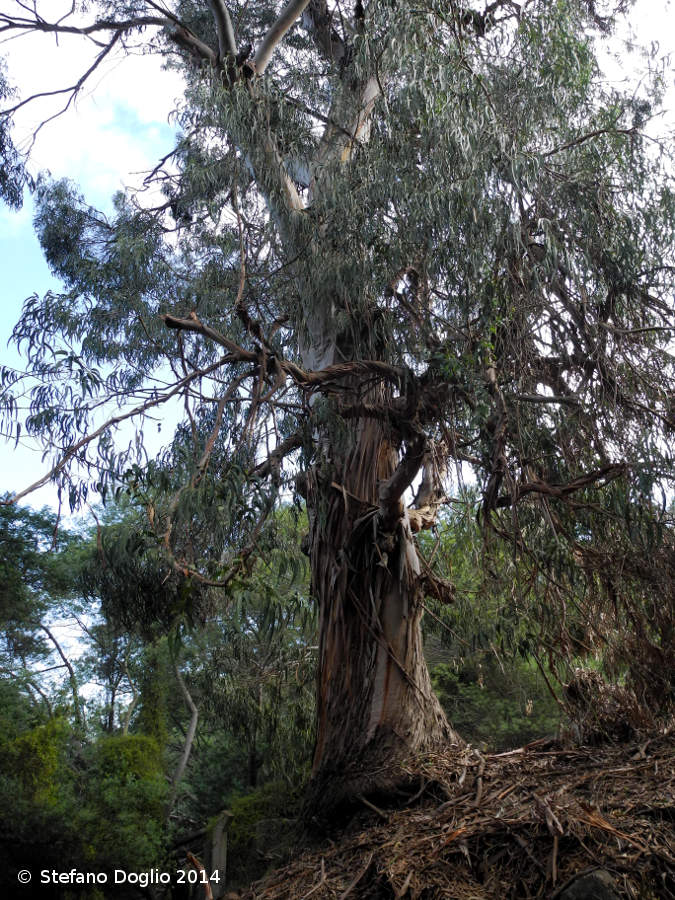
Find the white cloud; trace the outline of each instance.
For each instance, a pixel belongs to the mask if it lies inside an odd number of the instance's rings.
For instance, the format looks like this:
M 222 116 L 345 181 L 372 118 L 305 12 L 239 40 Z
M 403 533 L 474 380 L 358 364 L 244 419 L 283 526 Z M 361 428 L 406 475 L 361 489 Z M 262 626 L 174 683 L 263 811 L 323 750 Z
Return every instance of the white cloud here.
M 159 158 L 171 149 L 173 130 L 167 122 L 182 92 L 183 82 L 177 72 L 162 70 L 160 57 L 150 55 L 125 55 L 120 51 L 103 62 L 72 105 L 62 116 L 48 123 L 40 130 L 31 153 L 30 169 L 34 173 L 47 168 L 54 177 L 71 177 L 80 184 L 86 196 L 97 205 L 105 205 L 113 193 L 127 185 L 137 185 L 141 179 L 136 173 L 150 170 Z M 61 36 L 57 44 L 52 36 L 36 34 L 5 43 L 1 50 L 7 56 L 10 78 L 22 99 L 42 91 L 54 91 L 72 85 L 91 64 L 99 49 L 80 36 Z M 27 147 L 34 129 L 65 104 L 68 94 L 37 99 L 18 111 L 14 136 L 18 146 Z

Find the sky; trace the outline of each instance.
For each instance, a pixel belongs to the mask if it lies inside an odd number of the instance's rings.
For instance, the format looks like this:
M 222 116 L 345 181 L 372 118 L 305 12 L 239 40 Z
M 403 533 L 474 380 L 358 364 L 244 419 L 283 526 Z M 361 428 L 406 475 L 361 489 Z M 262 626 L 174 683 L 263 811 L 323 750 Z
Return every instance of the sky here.
M 48 169 L 53 177 L 73 178 L 90 204 L 104 211 L 111 209 L 111 196 L 122 188 L 139 184 L 145 171 L 172 148 L 174 131 L 169 118 L 181 93 L 181 79 L 175 72 L 163 71 L 157 57 L 135 56 L 108 61 L 69 111 L 42 129 L 31 152 L 30 171 L 34 174 Z M 33 205 L 29 195 L 19 213 L 0 205 L 0 363 L 22 369 L 25 364 L 12 346 L 6 346 L 26 296 L 61 287 L 48 270 L 32 227 Z M 58 46 L 53 36 L 36 35 L 0 44 L 0 54 L 7 58 L 10 78 L 22 96 L 71 84 L 85 68 L 95 49 L 80 38 L 60 37 Z M 675 48 L 675 32 L 669 0 L 638 0 L 629 19 L 638 42 L 646 47 L 657 41 L 659 56 Z M 23 441 L 16 448 L 0 439 L 0 494 L 19 491 L 46 472 L 40 450 Z M 604 66 L 611 80 L 638 84 L 644 62 L 637 51 L 630 53 L 619 40 L 614 40 Z M 55 107 L 53 101 L 30 104 L 18 118 L 15 139 L 20 144 Z M 38 490 L 26 502 L 35 507 L 56 504 L 56 490 L 50 486 Z M 56 17 L 61 6 L 69 7 L 71 0 L 50 0 L 50 13 Z M 675 118 L 675 89 L 668 98 L 671 123 Z M 670 64 L 668 78 L 671 88 L 675 87 L 674 66 Z M 15 0 L 0 0 L 4 8 L 15 6 Z M 624 27 L 618 33 L 630 38 L 630 30 Z
M 173 145 L 175 130 L 170 123 L 170 115 L 182 91 L 182 81 L 176 72 L 163 71 L 157 57 L 134 56 L 114 59 L 96 72 L 88 88 L 79 97 L 71 110 L 42 128 L 31 152 L 29 168 L 32 175 L 48 170 L 54 178 L 68 177 L 77 183 L 89 204 L 106 212 L 112 209 L 111 198 L 118 190 L 139 185 L 143 176 Z M 22 209 L 17 213 L 0 204 L 0 363 L 23 370 L 25 363 L 9 340 L 25 299 L 32 294 L 61 289 L 60 282 L 51 275 L 33 229 L 33 202 L 27 191 Z M 53 36 L 39 35 L 0 44 L 0 55 L 6 56 L 10 80 L 23 98 L 34 93 L 72 84 L 86 67 L 96 49 L 76 37 L 61 37 L 57 46 Z M 0 493 L 17 492 L 37 480 L 46 470 L 41 448 L 23 439 L 18 446 L 0 439 Z M 60 107 L 52 101 L 38 101 L 27 106 L 17 118 L 14 142 L 23 147 L 40 121 Z M 34 507 L 57 504 L 56 490 L 50 484 L 31 495 L 25 502 Z M 14 0 L 0 0 L 8 5 Z

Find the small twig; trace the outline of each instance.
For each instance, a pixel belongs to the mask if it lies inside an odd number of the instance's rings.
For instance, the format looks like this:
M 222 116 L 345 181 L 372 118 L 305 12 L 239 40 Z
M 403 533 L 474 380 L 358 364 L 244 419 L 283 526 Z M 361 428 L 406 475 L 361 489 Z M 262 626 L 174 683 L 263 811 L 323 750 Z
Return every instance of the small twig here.
M 553 837 L 553 845 L 551 857 L 551 875 L 552 885 L 555 886 L 557 879 L 557 856 L 558 852 L 559 838 L 557 834 Z
M 370 852 L 362 869 L 344 892 L 339 896 L 338 900 L 345 900 L 352 892 L 366 874 L 368 871 L 371 865 L 374 853 Z
M 326 881 L 325 864 L 324 858 L 322 856 L 321 861 L 321 878 L 318 884 L 317 884 L 305 894 L 303 896 L 300 900 L 305 900 L 312 895 L 324 885 Z
M 396 892 L 395 897 L 398 898 L 403 898 L 409 886 L 412 879 L 413 873 L 412 869 L 408 874 L 403 884 Z
M 478 751 L 474 751 L 479 758 L 480 762 L 476 779 L 477 786 L 476 795 L 472 805 L 479 807 L 482 798 L 483 790 L 483 777 L 486 765 L 485 760 Z
M 362 802 L 366 806 L 377 814 L 383 821 L 388 822 L 389 818 L 387 814 L 367 799 L 361 794 L 357 794 L 356 796 L 358 800 Z

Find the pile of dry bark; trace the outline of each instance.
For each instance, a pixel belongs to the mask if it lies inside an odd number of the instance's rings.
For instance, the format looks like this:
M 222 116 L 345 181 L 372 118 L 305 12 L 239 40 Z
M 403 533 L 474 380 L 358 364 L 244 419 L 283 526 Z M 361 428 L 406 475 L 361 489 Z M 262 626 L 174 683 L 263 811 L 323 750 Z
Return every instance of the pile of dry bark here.
M 470 900 L 518 898 L 625 897 L 651 900 L 675 898 L 675 731 L 671 727 L 650 738 L 622 745 L 568 749 L 540 741 L 509 753 L 484 756 L 472 748 L 427 759 L 422 766 L 420 790 L 404 809 L 388 810 L 366 798 L 348 826 L 318 848 L 310 849 L 250 888 L 244 895 L 249 900 L 297 900 L 401 898 L 444 898 Z M 593 884 L 590 895 L 578 887 Z

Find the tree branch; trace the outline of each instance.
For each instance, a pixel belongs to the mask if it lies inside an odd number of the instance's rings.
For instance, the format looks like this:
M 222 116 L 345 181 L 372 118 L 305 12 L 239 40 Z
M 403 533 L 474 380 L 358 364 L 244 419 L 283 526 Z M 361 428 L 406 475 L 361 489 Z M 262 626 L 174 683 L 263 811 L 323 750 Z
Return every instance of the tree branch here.
M 40 627 L 47 635 L 50 639 L 68 671 L 76 718 L 79 725 L 84 727 L 84 715 L 81 707 L 76 676 L 72 665 L 68 659 L 53 633 L 48 627 L 40 622 Z
M 339 66 L 344 61 L 347 51 L 346 44 L 332 25 L 332 16 L 328 9 L 327 0 L 311 0 L 302 15 L 303 25 L 312 35 L 316 45 L 327 61 Z
M 134 711 L 139 701 L 140 697 L 129 672 L 128 663 L 128 652 L 122 663 L 122 670 L 128 681 L 132 695 L 131 701 L 124 714 L 122 721 L 122 734 L 127 735 Z
M 423 463 L 426 446 L 426 441 L 424 435 L 417 435 L 410 442 L 397 467 L 391 477 L 380 485 L 378 493 L 380 506 L 380 515 L 385 523 L 385 527 L 389 527 L 400 518 L 402 513 L 401 498 L 405 491 L 411 484 Z
M 583 489 L 603 479 L 605 485 L 625 474 L 627 466 L 622 463 L 614 463 L 581 476 L 566 484 L 550 484 L 541 480 L 535 480 L 521 484 L 517 484 L 513 492 L 497 498 L 493 508 L 501 508 L 513 506 L 522 498 L 532 493 L 563 500 L 573 493 Z
M 181 25 L 170 35 L 171 40 L 183 49 L 187 50 L 193 57 L 201 62 L 206 62 L 211 66 L 216 67 L 218 60 L 214 51 L 185 26 Z
M 228 9 L 224 0 L 208 0 L 213 14 L 217 30 L 219 47 L 219 55 L 221 60 L 225 60 L 230 56 L 232 63 L 236 59 L 237 51 L 234 31 L 230 15 Z
M 111 427 L 115 426 L 123 421 L 141 414 L 152 408 L 168 401 L 193 381 L 216 370 L 226 363 L 231 361 L 229 357 L 221 357 L 219 360 L 209 366 L 191 373 L 179 382 L 167 393 L 138 406 L 128 412 L 118 416 L 111 417 L 102 426 L 83 438 L 65 451 L 58 463 L 45 475 L 27 488 L 7 500 L 0 501 L 2 505 L 15 504 L 24 497 L 46 484 L 62 471 L 81 449 L 87 446 Z
M 251 475 L 258 477 L 264 477 L 278 470 L 282 461 L 286 455 L 301 447 L 303 443 L 303 439 L 301 434 L 297 433 L 290 436 L 280 443 L 277 446 L 266 459 L 252 470 Z
M 112 31 L 123 32 L 150 25 L 165 27 L 169 24 L 170 19 L 153 16 L 144 16 L 133 19 L 117 21 L 113 20 L 99 20 L 87 26 L 69 26 L 58 23 L 50 23 L 40 18 L 31 19 L 17 18 L 0 12 L 0 23 L 5 22 L 0 27 L 0 33 L 17 30 L 26 32 L 37 31 L 48 33 L 89 36 L 102 31 Z
M 244 349 L 221 333 L 201 322 L 194 311 L 189 314 L 189 318 L 185 319 L 166 314 L 161 316 L 167 327 L 173 329 L 190 331 L 204 335 L 228 350 L 233 361 L 258 362 L 258 354 Z
M 271 59 L 275 48 L 290 29 L 311 0 L 289 0 L 265 36 L 253 59 L 253 66 L 256 74 L 261 75 L 265 70 Z
M 191 714 L 190 721 L 184 742 L 182 753 L 172 780 L 171 790 L 166 809 L 166 815 L 168 819 L 175 803 L 179 783 L 183 775 L 189 759 L 197 727 L 198 717 L 198 709 L 194 702 L 180 671 L 178 663 L 174 661 L 174 670 L 186 704 Z

